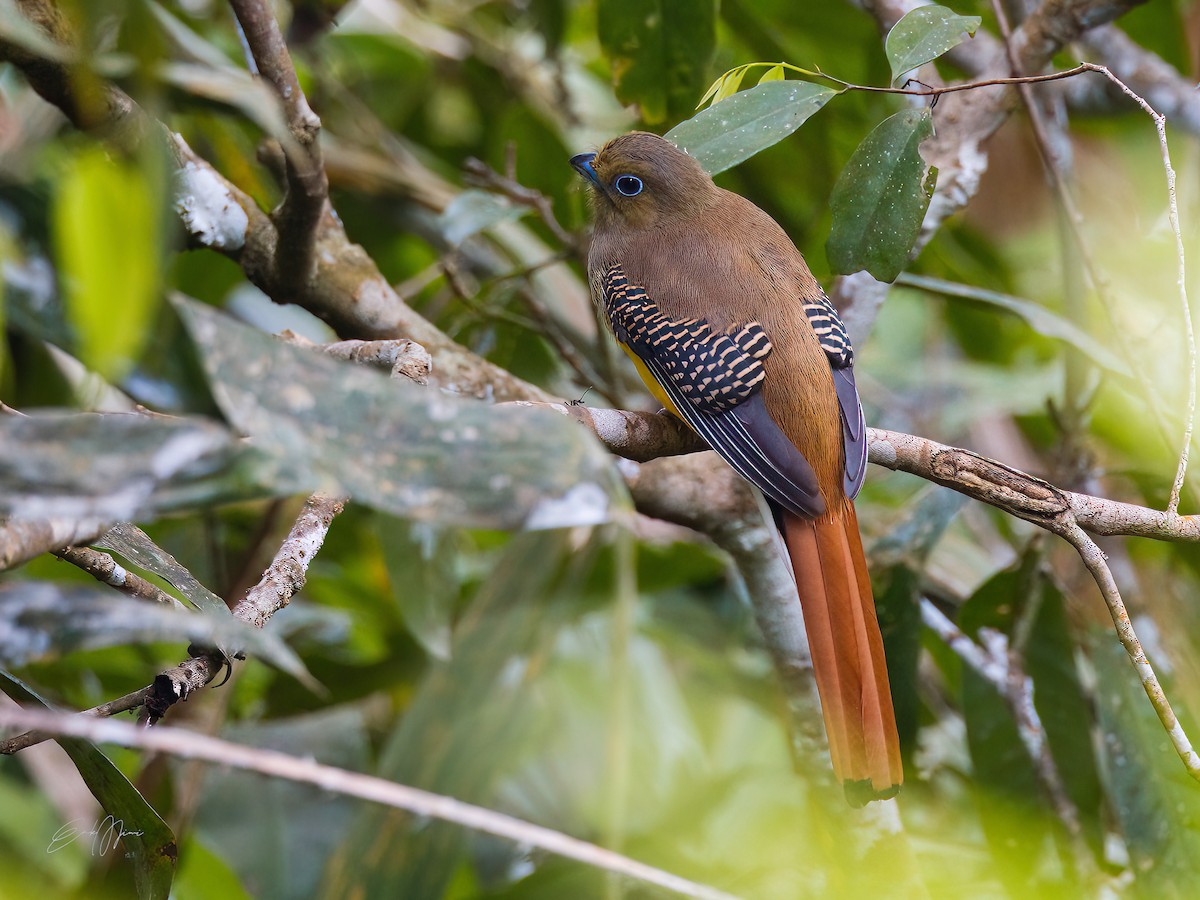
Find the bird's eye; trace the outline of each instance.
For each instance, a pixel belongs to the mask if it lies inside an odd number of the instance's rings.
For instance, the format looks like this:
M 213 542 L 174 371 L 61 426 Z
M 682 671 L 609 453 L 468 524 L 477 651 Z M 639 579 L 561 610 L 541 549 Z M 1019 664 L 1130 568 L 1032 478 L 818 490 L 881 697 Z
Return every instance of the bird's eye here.
M 643 189 L 643 183 L 641 179 L 636 176 L 627 174 L 618 176 L 615 181 L 614 185 L 619 193 L 627 197 L 632 197 L 638 195 Z

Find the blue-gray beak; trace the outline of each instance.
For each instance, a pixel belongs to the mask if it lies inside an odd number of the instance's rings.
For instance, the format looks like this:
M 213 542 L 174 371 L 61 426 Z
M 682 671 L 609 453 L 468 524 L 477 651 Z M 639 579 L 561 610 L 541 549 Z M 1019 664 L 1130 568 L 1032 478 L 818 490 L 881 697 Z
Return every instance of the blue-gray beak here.
M 602 188 L 599 178 L 592 165 L 595 159 L 597 154 L 593 152 L 588 152 L 575 155 L 570 160 L 570 165 L 581 175 L 598 188 Z

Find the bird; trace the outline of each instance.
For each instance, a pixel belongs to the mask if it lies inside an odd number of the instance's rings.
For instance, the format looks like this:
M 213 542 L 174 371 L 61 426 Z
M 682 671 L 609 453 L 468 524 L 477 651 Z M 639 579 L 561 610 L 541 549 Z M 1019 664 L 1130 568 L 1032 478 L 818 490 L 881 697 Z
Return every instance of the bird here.
M 590 290 L 617 340 L 658 402 L 687 425 L 765 498 L 792 570 L 808 639 L 834 773 L 852 806 L 897 796 L 904 777 L 883 645 L 854 504 L 866 472 L 866 426 L 854 376 L 854 354 L 846 328 L 796 246 L 774 219 L 746 198 L 718 187 L 696 159 L 659 135 L 635 130 L 610 140 L 597 151 L 577 154 L 569 162 L 590 186 L 593 228 L 587 266 Z

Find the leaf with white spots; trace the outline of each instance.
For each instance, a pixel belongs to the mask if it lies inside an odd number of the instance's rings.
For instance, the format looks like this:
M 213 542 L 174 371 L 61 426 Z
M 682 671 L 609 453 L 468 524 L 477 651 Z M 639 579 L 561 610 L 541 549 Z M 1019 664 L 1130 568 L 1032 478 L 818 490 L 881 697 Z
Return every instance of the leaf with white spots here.
M 734 94 L 704 110 L 667 132 L 665 137 L 695 158 L 712 175 L 732 167 L 790 135 L 837 94 L 838 90 L 804 81 L 787 80 L 768 82 Z
M 981 23 L 980 16 L 963 16 L 944 6 L 923 6 L 912 10 L 903 16 L 888 33 L 885 44 L 885 51 L 892 69 L 892 84 L 898 83 L 905 74 L 925 63 L 934 60 L 975 33 Z
M 919 145 L 934 132 L 929 108 L 903 110 L 880 123 L 857 148 L 835 184 L 830 199 L 832 226 L 826 246 L 829 262 L 838 274 L 850 274 L 864 270 L 880 281 L 892 282 L 906 265 L 933 192 L 936 170 L 928 166 L 920 155 Z
M 226 417 L 262 451 L 275 457 L 311 488 L 321 487 L 382 511 L 422 521 L 489 528 L 544 527 L 590 524 L 608 520 L 624 492 L 611 458 L 590 435 L 569 418 L 550 411 L 511 404 L 500 407 L 422 386 L 281 342 L 193 301 L 179 300 L 175 304 L 198 347 L 216 399 Z

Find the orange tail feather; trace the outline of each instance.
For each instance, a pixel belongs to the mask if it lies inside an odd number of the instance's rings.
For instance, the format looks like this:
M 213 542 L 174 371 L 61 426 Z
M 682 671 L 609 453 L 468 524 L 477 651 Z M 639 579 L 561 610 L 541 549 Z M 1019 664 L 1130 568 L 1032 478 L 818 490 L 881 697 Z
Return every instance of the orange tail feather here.
M 786 513 L 782 516 L 782 532 L 796 578 L 835 774 L 843 783 L 848 801 L 856 805 L 896 795 L 902 782 L 902 764 L 882 641 L 854 507 L 849 501 L 840 514 L 811 521 Z

